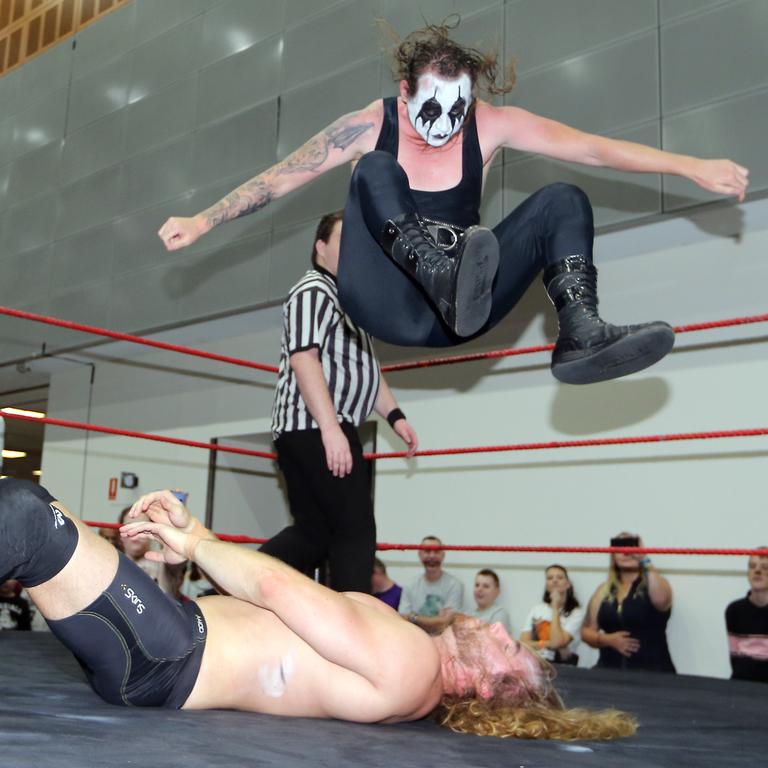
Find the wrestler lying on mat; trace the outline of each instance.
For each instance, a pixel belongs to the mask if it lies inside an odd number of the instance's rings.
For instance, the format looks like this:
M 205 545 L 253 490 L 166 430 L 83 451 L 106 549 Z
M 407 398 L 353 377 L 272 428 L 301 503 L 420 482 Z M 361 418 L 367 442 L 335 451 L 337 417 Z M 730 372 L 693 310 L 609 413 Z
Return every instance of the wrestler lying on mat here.
M 432 715 L 445 726 L 474 733 L 537 738 L 612 738 L 634 733 L 634 720 L 623 712 L 566 710 L 552 683 L 552 667 L 512 639 L 499 624 L 489 626 L 476 619 L 462 618 L 434 639 L 371 596 L 355 593 L 337 594 L 272 558 L 248 548 L 218 541 L 168 490 L 148 494 L 135 503 L 128 519 L 145 513 L 151 520 L 129 523 L 120 530 L 123 537 L 151 537 L 163 546 L 150 557 L 170 563 L 193 559 L 229 596 L 217 595 L 182 604 L 173 601 L 139 568 L 80 521 L 43 488 L 29 481 L 0 479 L 0 580 L 13 577 L 22 583 L 55 634 L 76 656 L 94 689 L 107 703 L 174 708 L 228 708 L 288 716 L 325 717 L 361 722 L 399 723 Z

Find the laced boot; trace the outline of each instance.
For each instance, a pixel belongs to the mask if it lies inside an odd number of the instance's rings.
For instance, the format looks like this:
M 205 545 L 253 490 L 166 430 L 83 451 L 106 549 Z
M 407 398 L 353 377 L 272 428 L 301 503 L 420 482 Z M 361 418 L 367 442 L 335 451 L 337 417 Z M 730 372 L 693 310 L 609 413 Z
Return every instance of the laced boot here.
M 601 320 L 597 308 L 597 270 L 583 255 L 571 255 L 544 270 L 543 279 L 547 292 L 558 313 L 559 333 L 552 357 L 551 370 L 556 379 L 571 384 L 587 384 L 621 377 L 645 369 L 660 360 L 672 349 L 675 337 L 673 329 L 665 322 L 652 322 L 638 325 L 616 326 Z
M 492 284 L 498 268 L 499 256 L 498 242 L 492 232 L 485 227 L 473 226 L 456 236 L 456 243 L 451 252 L 447 249 L 436 245 L 424 222 L 418 214 L 404 214 L 386 222 L 382 233 L 381 244 L 393 261 L 410 274 L 425 291 L 446 323 L 458 336 L 467 337 L 479 331 L 487 321 L 490 313 Z

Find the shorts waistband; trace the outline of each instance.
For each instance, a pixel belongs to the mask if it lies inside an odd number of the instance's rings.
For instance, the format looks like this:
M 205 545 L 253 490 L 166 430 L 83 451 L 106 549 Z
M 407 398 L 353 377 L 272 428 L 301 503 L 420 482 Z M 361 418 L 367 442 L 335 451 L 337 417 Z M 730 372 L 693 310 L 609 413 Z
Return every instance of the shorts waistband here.
M 191 693 L 197 680 L 202 661 L 207 635 L 207 625 L 203 614 L 196 603 L 192 601 L 185 601 L 180 604 L 183 611 L 190 619 L 192 624 L 193 640 L 194 644 L 191 652 L 187 657 L 163 706 L 169 709 L 181 709 Z

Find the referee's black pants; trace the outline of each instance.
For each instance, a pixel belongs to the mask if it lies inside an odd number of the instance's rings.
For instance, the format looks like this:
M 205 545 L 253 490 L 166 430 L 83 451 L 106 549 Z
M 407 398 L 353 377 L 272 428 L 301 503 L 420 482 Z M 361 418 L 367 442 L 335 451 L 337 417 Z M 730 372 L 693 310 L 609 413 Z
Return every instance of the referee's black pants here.
M 273 556 L 308 574 L 327 557 L 330 574 L 330 586 L 337 591 L 354 591 L 370 593 L 373 562 L 375 555 L 376 530 L 368 471 L 357 430 L 352 424 L 342 423 L 341 427 L 349 442 L 353 460 L 352 471 L 342 478 L 334 477 L 327 467 L 326 456 L 319 429 L 284 432 L 275 441 L 279 466 L 284 476 L 293 523 L 263 545 L 260 550 Z

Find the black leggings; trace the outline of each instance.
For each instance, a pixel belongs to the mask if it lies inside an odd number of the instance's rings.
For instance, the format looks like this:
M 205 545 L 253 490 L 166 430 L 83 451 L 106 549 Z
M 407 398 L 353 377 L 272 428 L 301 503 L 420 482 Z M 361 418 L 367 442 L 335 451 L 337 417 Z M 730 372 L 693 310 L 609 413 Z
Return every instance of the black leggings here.
M 378 241 L 385 222 L 401 214 L 418 212 L 405 172 L 389 152 L 375 151 L 362 156 L 353 174 L 344 215 L 338 282 L 342 306 L 355 322 L 376 337 L 393 344 L 412 346 L 450 346 L 467 340 L 453 334 L 440 319 L 420 287 L 385 255 Z M 581 254 L 591 261 L 594 230 L 592 208 L 586 195 L 580 188 L 564 183 L 553 183 L 534 193 L 493 229 L 500 245 L 500 263 L 492 294 L 492 308 L 489 320 L 477 335 L 482 335 L 504 318 L 517 303 L 538 273 L 546 266 L 574 254 Z M 428 215 L 441 219 L 432 211 Z
M 295 522 L 262 546 L 261 551 L 276 557 L 309 575 L 314 568 L 327 558 L 330 570 L 331 586 L 334 590 L 370 593 L 373 564 L 375 553 L 376 530 L 368 471 L 356 427 L 342 422 L 341 427 L 350 444 L 353 460 L 352 472 L 342 478 L 334 477 L 327 467 L 325 452 L 319 429 L 311 429 L 282 433 L 275 442 L 279 465 L 286 483 L 290 509 Z

